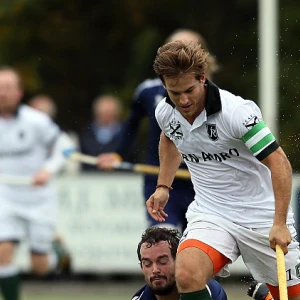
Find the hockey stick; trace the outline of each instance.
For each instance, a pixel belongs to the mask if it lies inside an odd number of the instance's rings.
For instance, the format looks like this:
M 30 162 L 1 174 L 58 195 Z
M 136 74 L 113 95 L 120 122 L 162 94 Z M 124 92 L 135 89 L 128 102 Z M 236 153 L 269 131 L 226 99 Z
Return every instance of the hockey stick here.
M 33 179 L 32 177 L 17 175 L 0 174 L 0 184 L 4 184 L 21 186 L 32 185 L 33 183 Z
M 286 277 L 286 272 L 285 265 L 284 254 L 282 248 L 278 245 L 276 245 L 276 249 L 277 269 L 277 273 L 279 286 L 279 290 L 280 300 L 288 300 L 287 286 Z
M 145 174 L 150 174 L 157 175 L 159 172 L 159 168 L 160 167 L 151 165 L 143 164 L 135 164 L 127 162 L 121 162 L 113 165 L 114 170 L 124 170 Z M 74 161 L 78 161 L 79 162 L 93 165 L 97 165 L 97 157 L 86 155 L 75 151 L 69 150 L 65 151 L 64 150 L 64 155 L 70 159 Z M 190 179 L 190 173 L 185 169 L 178 169 L 175 176 L 177 178 L 186 179 Z

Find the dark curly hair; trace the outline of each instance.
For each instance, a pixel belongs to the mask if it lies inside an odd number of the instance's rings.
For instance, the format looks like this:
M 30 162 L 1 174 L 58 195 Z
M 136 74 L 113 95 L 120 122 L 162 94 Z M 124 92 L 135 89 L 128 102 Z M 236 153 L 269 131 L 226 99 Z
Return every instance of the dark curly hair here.
M 141 256 L 140 252 L 141 246 L 143 243 L 147 243 L 149 248 L 154 244 L 158 243 L 161 241 L 166 241 L 169 243 L 172 257 L 175 259 L 179 242 L 181 237 L 181 233 L 176 229 L 165 228 L 163 227 L 152 226 L 145 230 L 142 235 L 139 243 L 137 249 L 137 253 L 140 264 L 141 262 Z

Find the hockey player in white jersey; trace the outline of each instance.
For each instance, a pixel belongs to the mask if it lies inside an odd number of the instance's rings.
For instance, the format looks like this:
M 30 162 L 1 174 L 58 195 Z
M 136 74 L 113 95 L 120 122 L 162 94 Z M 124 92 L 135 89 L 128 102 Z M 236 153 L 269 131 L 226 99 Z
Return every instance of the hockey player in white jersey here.
M 279 245 L 285 254 L 287 281 L 289 299 L 300 300 L 300 256 L 292 209 L 290 205 L 292 169 L 287 157 L 264 121 L 259 108 L 253 101 L 247 100 L 219 88 L 205 77 L 208 53 L 194 42 L 187 43 L 176 41 L 164 45 L 158 50 L 154 65 L 155 72 L 161 79 L 169 95 L 156 106 L 156 118 L 162 131 L 159 148 L 160 172 L 156 189 L 147 202 L 148 213 L 157 221 L 164 221 L 168 219 L 164 209 L 169 197 L 169 192 L 176 171 L 183 158 L 188 167 L 195 191 L 195 199 L 190 205 L 186 213 L 188 224 L 181 240 L 176 258 L 176 281 L 183 300 L 207 300 L 211 298 L 205 286 L 209 278 L 216 274 L 224 276 L 228 275 L 227 265 L 233 262 L 241 255 L 244 262 L 255 279 L 266 283 L 275 299 L 279 299 L 275 246 Z
M 51 249 L 52 242 L 55 231 L 56 212 L 57 206 L 55 192 L 50 179 L 61 169 L 65 161 L 62 152 L 66 144 L 69 148 L 70 141 L 66 135 L 62 134 L 58 126 L 45 114 L 20 103 L 23 95 L 22 84 L 19 74 L 13 68 L 2 66 L 0 70 L 0 208 L 0 289 L 4 300 L 19 300 L 19 281 L 18 270 L 13 261 L 17 243 L 26 237 L 31 251 L 32 272 L 41 275 L 47 274 L 50 270 L 55 269 L 59 259 Z

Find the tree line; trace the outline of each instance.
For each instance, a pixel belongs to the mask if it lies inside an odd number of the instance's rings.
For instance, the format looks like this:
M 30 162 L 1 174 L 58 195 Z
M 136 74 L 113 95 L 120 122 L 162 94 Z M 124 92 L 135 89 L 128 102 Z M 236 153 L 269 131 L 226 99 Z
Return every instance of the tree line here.
M 105 1 L 61 0 L 1 0 L 0 5 L 0 64 L 11 65 L 17 68 L 23 76 L 26 94 L 23 101 L 40 92 L 50 94 L 55 100 L 59 109 L 57 121 L 63 128 L 80 132 L 91 117 L 91 104 L 95 97 L 102 93 L 115 93 L 124 101 L 124 118 L 126 115 L 136 86 L 144 79 L 155 77 L 152 66 L 157 49 L 171 32 L 178 28 L 189 28 L 200 32 L 207 40 L 210 51 L 217 59 L 221 69 L 215 76 L 214 80 L 220 87 L 257 102 L 258 94 L 258 2 L 251 0 L 206 1 L 192 0 L 188 2 L 177 0 L 166 0 L 157 2 L 150 0 Z M 299 74 L 300 24 L 298 20 L 300 9 L 295 1 L 288 0 L 280 2 L 279 12 L 280 20 L 279 33 L 280 93 L 279 98 L 280 117 L 278 121 L 280 129 L 280 143 L 287 153 L 295 170 L 300 170 L 299 150 L 300 128 Z

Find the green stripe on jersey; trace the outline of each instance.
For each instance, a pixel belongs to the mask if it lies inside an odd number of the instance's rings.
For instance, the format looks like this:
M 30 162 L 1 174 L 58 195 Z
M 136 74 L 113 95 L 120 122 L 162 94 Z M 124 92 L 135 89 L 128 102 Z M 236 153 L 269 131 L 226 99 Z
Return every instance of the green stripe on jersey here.
M 267 126 L 264 121 L 262 121 L 258 123 L 242 137 L 242 141 L 245 143 L 251 138 L 258 132 L 264 128 L 267 127 Z
M 266 124 L 262 121 L 254 126 L 251 130 L 246 133 L 242 139 L 242 140 L 245 144 L 255 156 L 265 149 L 268 145 L 275 141 L 275 137 L 273 135 L 270 131 Z
M 275 140 L 275 138 L 272 133 L 270 133 L 266 136 L 252 147 L 250 148 L 251 152 L 255 154 L 255 153 L 260 151 L 261 150 L 262 150 L 269 144 Z

